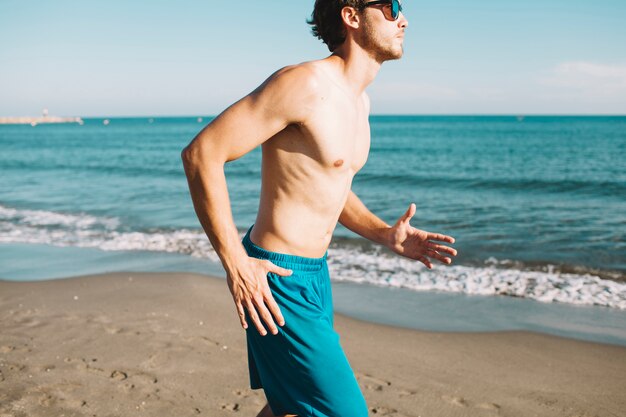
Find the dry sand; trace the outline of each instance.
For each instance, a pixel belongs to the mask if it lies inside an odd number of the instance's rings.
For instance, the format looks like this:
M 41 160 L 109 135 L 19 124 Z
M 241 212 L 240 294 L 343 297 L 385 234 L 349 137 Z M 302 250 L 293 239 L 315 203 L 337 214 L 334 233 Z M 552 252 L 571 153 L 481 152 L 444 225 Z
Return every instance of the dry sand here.
M 225 280 L 192 274 L 119 273 L 32 283 L 0 282 L 0 416 L 246 416 L 254 417 L 266 402 L 263 391 L 249 389 L 245 332 L 240 326 Z M 524 332 L 477 333 L 431 333 L 377 325 L 337 315 L 334 323 L 367 401 L 372 416 L 415 417 L 476 416 L 561 416 L 569 417 L 626 416 L 626 348 Z

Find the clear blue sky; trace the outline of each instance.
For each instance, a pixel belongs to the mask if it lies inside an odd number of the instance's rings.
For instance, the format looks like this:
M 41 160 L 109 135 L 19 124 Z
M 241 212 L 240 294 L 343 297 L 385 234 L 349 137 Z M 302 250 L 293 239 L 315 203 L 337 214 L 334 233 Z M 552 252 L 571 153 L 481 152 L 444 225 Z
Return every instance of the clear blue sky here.
M 107 116 L 142 115 L 213 115 L 250 91 L 281 66 L 327 56 L 328 52 L 322 42 L 311 36 L 304 19 L 310 16 L 314 0 L 166 1 L 157 0 L 51 1 L 0 0 L 0 116 L 36 115 L 46 106 L 53 115 Z M 373 114 L 626 114 L 626 1 L 622 0 L 464 0 L 439 0 L 431 2 L 404 0 L 405 14 L 409 20 L 403 60 L 385 63 L 375 81 L 369 88 Z

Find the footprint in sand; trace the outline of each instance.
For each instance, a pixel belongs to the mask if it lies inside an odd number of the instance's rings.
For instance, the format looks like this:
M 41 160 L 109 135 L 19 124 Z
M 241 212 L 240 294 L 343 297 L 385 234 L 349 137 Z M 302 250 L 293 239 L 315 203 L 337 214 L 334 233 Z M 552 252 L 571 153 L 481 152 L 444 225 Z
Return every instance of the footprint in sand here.
M 35 328 L 47 325 L 48 323 L 43 322 L 40 320 L 36 318 L 32 317 L 28 317 L 18 320 L 16 320 L 16 324 L 18 324 L 22 327 L 33 328 Z
M 498 404 L 494 403 L 480 403 L 476 405 L 477 408 L 489 410 L 499 410 L 500 408 L 500 406 Z
M 264 405 L 266 401 L 264 396 L 263 396 L 257 392 L 250 390 L 240 389 L 236 389 L 230 392 L 234 395 L 239 398 L 237 400 L 248 403 L 252 402 L 256 406 L 260 406 Z
M 56 402 L 56 398 L 53 396 L 49 394 L 44 394 L 39 397 L 38 402 L 41 406 L 48 407 L 52 405 Z
M 148 397 L 153 396 L 159 398 L 160 389 L 155 386 L 158 382 L 158 378 L 152 375 L 146 374 L 141 372 L 130 374 L 126 372 L 115 370 L 112 373 L 110 378 L 118 382 L 118 387 L 128 393 L 136 390 L 140 392 L 145 393 Z
M 24 343 L 23 345 L 19 346 L 10 345 L 6 345 L 0 346 L 0 353 L 21 352 L 30 352 L 33 350 L 29 348 L 29 345 Z
M 124 380 L 128 378 L 128 374 L 122 371 L 116 370 L 114 370 L 109 377 L 115 380 L 120 381 Z
M 355 375 L 358 381 L 362 381 L 366 389 L 376 391 L 382 391 L 386 387 L 391 386 L 391 382 L 383 379 L 381 379 L 371 375 L 363 373 L 356 373 Z
M 37 366 L 33 366 L 33 368 L 35 371 L 44 372 L 50 372 L 56 368 L 56 366 L 54 365 L 35 365 Z
M 210 346 L 221 346 L 222 344 L 221 342 L 214 340 L 211 339 L 205 336 L 197 336 L 193 335 L 191 336 L 185 336 L 181 337 L 182 340 L 187 343 L 193 343 L 199 340 L 203 343 L 204 343 Z
M 228 403 L 224 404 L 221 404 L 220 406 L 222 410 L 232 411 L 236 412 L 239 411 L 240 407 L 241 406 L 237 403 Z
M 453 396 L 443 395 L 441 398 L 447 402 L 454 405 L 461 407 L 466 407 L 469 405 L 467 401 L 462 397 L 457 396 Z
M 108 334 L 117 334 L 125 332 L 125 329 L 116 325 L 110 317 L 103 315 L 95 315 L 97 316 L 90 315 L 83 321 L 87 324 L 94 325 L 103 329 Z
M 150 386 L 158 383 L 159 381 L 157 377 L 153 374 L 137 371 L 137 372 L 133 374 L 130 378 L 135 381 L 142 384 L 143 385 L 150 385 Z
M 89 372 L 101 375 L 106 374 L 106 372 L 104 369 L 86 364 L 84 364 L 83 367 L 83 369 L 89 371 Z
M 76 365 L 76 368 L 80 370 L 102 375 L 106 374 L 106 371 L 103 369 L 92 365 L 91 363 L 96 361 L 94 360 L 88 360 L 84 358 L 80 358 L 81 362 Z M 68 362 L 69 363 L 74 362 L 77 360 L 69 358 L 65 358 L 64 361 Z
M 72 394 L 77 388 L 81 388 L 79 384 L 71 383 L 54 383 L 56 384 L 45 385 L 35 388 L 36 396 L 38 393 L 37 401 L 40 406 L 49 407 L 62 403 L 63 408 L 78 409 L 87 405 L 85 400 L 75 398 Z
M 249 393 L 248 393 L 245 391 L 240 389 L 236 389 L 232 391 L 233 394 L 238 397 L 244 399 L 249 397 Z
M 370 412 L 373 414 L 382 416 L 389 415 L 397 413 L 398 410 L 395 409 L 382 406 L 377 406 L 370 408 Z
M 136 388 L 135 384 L 129 382 L 125 382 L 122 386 L 123 390 L 127 392 L 129 392 L 135 389 Z
M 470 406 L 481 409 L 488 410 L 498 411 L 501 407 L 497 404 L 488 402 L 480 403 L 473 405 L 469 403 L 469 401 L 462 397 L 457 396 L 453 396 L 443 395 L 441 398 L 451 404 L 461 407 L 470 407 Z
M 87 401 L 78 399 L 70 399 L 72 400 L 68 400 L 66 403 L 69 408 L 78 409 L 84 407 L 86 407 L 88 405 Z
M 416 395 L 418 391 L 401 389 L 401 390 L 398 391 L 399 397 L 403 397 Z
M 27 370 L 27 365 L 23 364 L 7 362 L 5 362 L 4 365 L 5 369 L 9 371 L 14 371 L 21 372 Z
M 161 351 L 163 352 L 158 352 L 149 356 L 149 358 L 141 363 L 140 366 L 152 369 L 160 368 L 165 365 L 171 362 L 171 358 L 170 354 L 166 351 Z
M 106 325 L 104 327 L 105 332 L 109 334 L 118 334 L 123 332 L 126 330 L 123 328 L 118 327 L 114 326 L 110 326 Z

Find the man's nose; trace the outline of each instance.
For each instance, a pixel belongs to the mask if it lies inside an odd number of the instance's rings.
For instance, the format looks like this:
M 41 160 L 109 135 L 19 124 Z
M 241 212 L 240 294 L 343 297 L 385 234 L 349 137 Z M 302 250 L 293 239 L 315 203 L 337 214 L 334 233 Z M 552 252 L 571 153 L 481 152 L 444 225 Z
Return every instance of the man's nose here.
M 408 21 L 405 17 L 403 13 L 404 12 L 400 12 L 398 19 L 398 26 L 402 28 L 404 28 L 408 27 Z

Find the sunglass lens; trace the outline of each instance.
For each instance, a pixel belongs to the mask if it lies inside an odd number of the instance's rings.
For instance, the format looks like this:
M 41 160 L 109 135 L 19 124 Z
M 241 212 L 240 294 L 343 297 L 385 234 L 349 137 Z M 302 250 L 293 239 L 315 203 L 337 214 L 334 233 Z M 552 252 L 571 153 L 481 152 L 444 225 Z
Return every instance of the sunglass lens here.
M 399 0 L 392 0 L 392 18 L 395 20 L 397 20 L 399 16 L 400 8 Z

